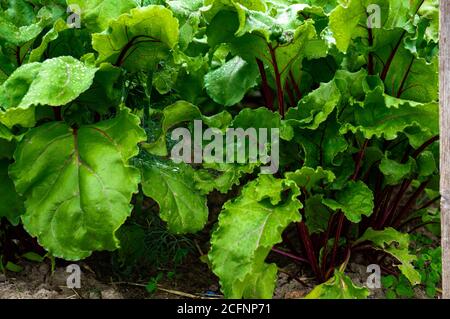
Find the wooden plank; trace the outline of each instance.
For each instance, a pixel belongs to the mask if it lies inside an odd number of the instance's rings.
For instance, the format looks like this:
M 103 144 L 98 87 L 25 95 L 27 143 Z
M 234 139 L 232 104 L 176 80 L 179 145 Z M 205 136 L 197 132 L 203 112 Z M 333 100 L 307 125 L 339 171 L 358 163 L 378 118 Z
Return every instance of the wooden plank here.
M 440 4 L 440 171 L 441 207 L 442 261 L 442 271 L 443 299 L 450 299 L 450 130 L 450 41 L 450 1 L 441 1 Z

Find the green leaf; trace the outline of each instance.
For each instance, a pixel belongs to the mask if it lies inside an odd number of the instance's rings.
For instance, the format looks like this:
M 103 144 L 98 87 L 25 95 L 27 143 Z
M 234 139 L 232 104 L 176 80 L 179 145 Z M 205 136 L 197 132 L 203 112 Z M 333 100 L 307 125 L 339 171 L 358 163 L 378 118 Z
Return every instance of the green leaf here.
M 410 255 L 408 249 L 410 240 L 408 234 L 401 233 L 392 228 L 386 228 L 383 230 L 374 230 L 370 227 L 363 235 L 363 236 L 354 243 L 357 244 L 366 241 L 370 241 L 378 248 L 388 253 L 398 260 L 401 264 L 397 266 L 403 274 L 409 280 L 412 285 L 420 284 L 421 280 L 420 274 L 414 269 L 413 262 L 418 258 L 414 255 Z
M 298 211 L 302 206 L 297 197 L 300 193 L 299 189 L 292 181 L 276 179 L 269 175 L 261 175 L 258 179 L 246 185 L 243 189 L 240 196 L 226 203 L 219 217 L 218 227 L 213 233 L 211 243 L 212 247 L 209 256 L 213 272 L 219 277 L 223 292 L 226 298 L 271 298 L 276 283 L 277 267 L 273 264 L 265 264 L 265 259 L 274 245 L 282 241 L 281 234 L 291 222 L 300 221 L 301 216 Z
M 425 143 L 427 135 L 425 133 L 437 135 L 439 131 L 439 122 L 438 120 L 439 106 L 437 102 L 432 102 L 424 104 L 412 101 L 395 98 L 384 94 L 382 87 L 378 86 L 376 89 L 368 93 L 363 106 L 356 104 L 346 109 L 344 117 L 347 122 L 341 127 L 341 133 L 344 134 L 349 131 L 355 133 L 359 132 L 363 133 L 365 138 L 370 139 L 373 137 L 384 138 L 387 140 L 393 140 L 397 138 L 399 134 L 409 128 L 419 126 Z
M 252 173 L 258 165 L 249 163 L 247 164 L 233 164 L 221 163 L 223 164 L 215 163 L 206 163 L 203 165 L 204 169 L 196 170 L 194 174 L 195 184 L 195 188 L 203 194 L 208 194 L 214 190 L 217 190 L 221 193 L 225 194 L 235 185 L 240 185 L 240 180 L 244 175 Z
M 297 108 L 290 108 L 286 115 L 286 119 L 290 125 L 298 125 L 299 127 L 314 130 L 318 128 L 321 123 L 325 122 L 328 117 L 334 110 L 340 101 L 341 95 L 334 81 L 327 83 L 322 83 L 319 88 L 310 93 L 299 101 Z
M 136 1 L 130 0 L 67 0 L 67 5 L 75 7 L 74 5 L 78 6 L 81 12 L 81 18 L 82 26 L 86 26 L 91 32 L 100 32 L 108 28 L 110 22 L 120 16 L 121 14 L 126 13 L 137 6 Z
M 433 174 L 437 171 L 437 167 L 435 158 L 432 152 L 428 151 L 425 151 L 421 153 L 417 159 L 418 172 L 419 176 L 427 177 Z
M 315 170 L 309 167 L 303 166 L 302 168 L 294 172 L 289 172 L 285 174 L 287 179 L 294 181 L 300 189 L 304 189 L 309 192 L 312 190 L 316 190 L 323 184 L 330 183 L 334 181 L 336 177 L 332 171 L 325 170 L 321 167 L 319 167 Z
M 308 198 L 305 202 L 305 217 L 306 221 L 305 222 L 310 234 L 325 232 L 327 230 L 328 224 L 331 214 L 328 208 L 322 203 L 323 199 L 323 195 L 315 195 Z
M 23 267 L 12 262 L 8 261 L 5 267 L 6 270 L 13 272 L 18 273 L 22 272 L 24 268 Z
M 339 166 L 342 160 L 342 156 L 349 146 L 346 140 L 340 132 L 340 127 L 336 120 L 330 118 L 327 122 L 323 123 L 318 129 L 314 130 L 304 129 L 296 130 L 293 140 L 302 147 L 304 154 L 305 161 L 304 165 L 308 167 L 314 167 L 321 166 L 325 167 L 332 166 Z
M 334 276 L 326 282 L 315 287 L 304 299 L 365 299 L 369 296 L 369 292 L 367 288 L 363 287 L 356 286 L 349 277 L 339 270 L 335 270 Z
M 7 10 L 0 12 L 0 40 L 4 40 L 12 45 L 19 47 L 32 40 L 38 37 L 43 30 L 52 20 L 51 13 L 45 10 L 40 11 L 38 15 L 35 13 L 31 4 L 24 1 L 17 1 L 11 1 Z
M 167 156 L 168 152 L 166 144 L 166 135 L 169 130 L 173 127 L 181 123 L 191 121 L 195 119 L 201 119 L 202 115 L 199 109 L 194 105 L 185 101 L 178 101 L 164 108 L 162 112 L 161 133 L 157 139 L 148 143 L 142 145 L 144 149 L 151 154 L 159 156 Z
M 19 224 L 20 217 L 25 211 L 22 198 L 18 195 L 15 189 L 13 182 L 8 175 L 8 171 L 9 161 L 0 159 L 0 217 L 6 217 L 14 226 Z
M 389 185 L 396 185 L 400 183 L 404 179 L 410 176 L 414 172 L 415 168 L 415 164 L 414 159 L 410 158 L 407 163 L 400 163 L 394 160 L 390 160 L 386 155 L 381 161 L 380 166 L 379 164 L 380 171 L 384 174 L 386 183 Z
M 205 85 L 208 95 L 217 103 L 227 106 L 233 105 L 241 101 L 249 89 L 257 85 L 258 69 L 255 63 L 252 64 L 248 63 L 240 57 L 236 56 L 217 69 L 213 70 L 206 74 L 205 79 Z
M 345 187 L 345 188 L 339 191 L 336 196 L 336 200 L 324 199 L 323 203 L 330 208 L 334 210 L 341 210 L 345 215 L 348 220 L 354 223 L 358 223 L 362 220 L 362 215 L 369 216 L 372 214 L 374 206 L 374 196 L 372 192 L 368 187 L 368 186 L 361 181 L 350 181 Z
M 145 140 L 145 134 L 139 126 L 139 119 L 124 109 L 116 118 L 91 125 L 83 126 L 78 129 L 73 129 L 61 122 L 49 123 L 31 130 L 19 144 L 14 157 L 16 161 L 10 168 L 10 174 L 16 186 L 17 191 L 25 197 L 26 212 L 22 217 L 24 227 L 32 236 L 36 236 L 40 244 L 54 256 L 70 260 L 79 260 L 88 256 L 95 250 L 115 250 L 118 246 L 118 241 L 115 236 L 115 232 L 130 214 L 132 208 L 130 204 L 132 194 L 137 192 L 140 175 L 138 170 L 127 163 L 138 153 L 137 143 Z
M 141 70 L 155 70 L 159 62 L 166 59 L 169 56 L 170 50 L 174 48 L 178 42 L 178 21 L 170 10 L 162 6 L 156 5 L 151 5 L 146 7 L 133 9 L 129 13 L 121 15 L 116 19 L 111 21 L 107 30 L 101 33 L 96 33 L 92 35 L 92 46 L 99 53 L 98 62 L 109 62 L 117 66 L 122 66 L 131 72 L 135 72 Z
M 178 19 L 180 23 L 180 47 L 184 50 L 194 39 L 199 29 L 201 21 L 201 13 L 199 9 L 203 6 L 203 0 L 171 0 L 166 3 L 174 13 L 174 14 Z
M 329 27 L 331 31 L 336 42 L 336 45 L 339 50 L 343 52 L 346 52 L 349 46 L 355 31 L 361 19 L 361 18 L 365 16 L 365 9 L 364 5 L 361 0 L 349 0 L 347 1 L 342 1 L 340 5 L 335 8 L 330 14 L 329 19 Z
M 208 209 L 206 205 L 206 197 L 195 190 L 194 169 L 190 166 L 184 163 L 176 164 L 169 160 L 164 160 L 154 157 L 146 159 L 142 166 L 142 187 L 145 195 L 155 200 L 160 205 L 160 216 L 168 225 L 170 231 L 177 234 L 190 233 L 194 233 L 202 229 L 206 224 L 208 217 Z
M 239 112 L 233 120 L 230 127 L 236 128 L 240 128 L 244 129 L 253 128 L 257 130 L 262 128 L 266 128 L 270 132 L 271 129 L 278 128 L 281 138 L 288 141 L 292 139 L 294 134 L 293 129 L 286 121 L 282 120 L 279 113 L 273 112 L 264 107 L 261 107 L 256 109 L 252 109 L 246 108 Z
M 41 263 L 45 260 L 45 256 L 42 256 L 36 253 L 32 252 L 28 252 L 24 254 L 23 253 L 22 258 L 28 259 L 26 260 L 31 261 Z
M 33 126 L 35 121 L 34 110 L 34 106 L 40 105 L 57 106 L 62 106 L 76 99 L 79 95 L 87 90 L 92 85 L 97 68 L 85 64 L 69 56 L 65 56 L 47 60 L 41 63 L 34 63 L 26 64 L 17 69 L 0 88 L 0 122 L 9 127 L 19 124 L 26 127 Z
M 392 275 L 387 275 L 389 276 L 384 276 L 381 278 L 381 282 L 384 288 L 390 288 L 397 284 L 397 279 L 396 277 Z
M 36 62 L 40 61 L 42 56 L 48 48 L 50 42 L 55 41 L 59 37 L 59 33 L 69 28 L 67 22 L 62 19 L 60 19 L 55 22 L 53 26 L 42 38 L 41 43 L 38 47 L 33 49 L 30 53 L 28 60 L 29 63 Z
M 83 106 L 86 106 L 98 113 L 104 114 L 108 112 L 110 108 L 117 107 L 120 103 L 120 99 L 122 96 L 122 88 L 117 85 L 122 74 L 121 69 L 108 63 L 100 64 L 96 73 L 91 87 L 77 98 L 77 103 Z

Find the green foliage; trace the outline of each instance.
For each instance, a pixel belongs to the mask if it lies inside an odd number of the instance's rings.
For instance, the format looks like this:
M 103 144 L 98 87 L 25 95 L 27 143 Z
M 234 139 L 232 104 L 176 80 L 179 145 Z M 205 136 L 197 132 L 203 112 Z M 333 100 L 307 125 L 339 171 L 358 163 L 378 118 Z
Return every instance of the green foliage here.
M 368 297 L 369 293 L 368 289 L 363 287 L 359 287 L 354 284 L 350 278 L 340 271 L 336 270 L 333 277 L 326 282 L 315 287 L 304 299 L 365 299 Z
M 281 233 L 291 222 L 301 220 L 297 210 L 302 207 L 296 198 L 299 194 L 298 188 L 292 181 L 276 179 L 266 175 L 261 175 L 258 179 L 246 185 L 239 197 L 225 204 L 219 218 L 218 228 L 213 233 L 211 242 L 212 246 L 209 256 L 213 270 L 220 278 L 224 294 L 231 298 L 270 298 L 275 285 L 277 267 L 273 264 L 268 264 L 264 261 L 272 247 L 281 241 Z M 287 194 L 282 198 L 283 192 Z
M 277 276 L 277 265 L 266 261 L 274 245 L 297 235 L 301 250 L 288 252 L 297 260 L 306 260 L 320 283 L 308 297 L 313 298 L 367 298 L 367 290 L 354 285 L 343 269 L 354 251 L 370 244 L 380 254 L 388 253 L 399 262 L 400 279 L 384 279 L 392 294 L 409 295 L 414 284 L 423 284 L 431 296 L 439 278 L 423 267 L 436 264 L 437 252 L 432 251 L 416 256 L 409 251 L 409 236 L 400 232 L 414 221 L 420 220 L 437 236 L 440 212 L 433 206 L 439 193 L 439 143 L 438 72 L 439 38 L 438 1 L 360 1 L 308 0 L 303 3 L 285 0 L 185 0 L 118 1 L 102 0 L 32 1 L 0 1 L 0 216 L 23 227 L 52 256 L 73 260 L 85 259 L 95 251 L 118 249 L 120 264 L 143 262 L 145 254 L 158 265 L 166 243 L 182 234 L 196 233 L 206 228 L 212 235 L 208 259 L 226 298 L 271 298 Z M 193 120 L 202 120 L 204 130 L 211 127 L 217 135 L 231 129 L 255 129 L 261 138 L 260 129 L 279 130 L 280 141 L 265 141 L 259 148 L 279 153 L 279 170 L 271 175 L 258 174 L 263 161 L 251 162 L 246 153 L 243 163 L 179 163 L 169 157 L 176 142 L 170 136 L 177 127 L 193 134 Z M 367 28 L 368 5 L 377 4 L 381 10 L 380 27 Z M 81 9 L 81 29 L 66 24 L 68 7 Z M 215 213 L 214 191 L 228 195 L 217 218 Z M 155 230 L 145 224 L 150 214 L 157 221 Z M 160 278 L 155 277 L 147 288 L 153 292 Z M 157 203 L 154 211 L 145 205 L 150 199 Z

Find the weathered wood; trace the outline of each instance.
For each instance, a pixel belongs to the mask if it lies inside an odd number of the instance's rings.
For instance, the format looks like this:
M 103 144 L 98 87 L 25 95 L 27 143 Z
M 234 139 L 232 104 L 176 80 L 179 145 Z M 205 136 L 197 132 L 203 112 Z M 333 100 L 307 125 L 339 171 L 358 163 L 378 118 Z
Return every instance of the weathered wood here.
M 440 4 L 440 107 L 440 168 L 441 210 L 442 256 L 442 271 L 443 299 L 450 299 L 450 130 L 450 41 L 450 1 L 441 1 Z

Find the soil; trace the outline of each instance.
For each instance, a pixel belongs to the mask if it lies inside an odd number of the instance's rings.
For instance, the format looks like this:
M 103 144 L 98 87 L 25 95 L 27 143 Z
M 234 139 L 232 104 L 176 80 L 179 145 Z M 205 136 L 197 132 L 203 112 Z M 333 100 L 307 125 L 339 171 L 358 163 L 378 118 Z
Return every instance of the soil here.
M 7 275 L 0 274 L 0 299 L 152 299 L 221 298 L 218 281 L 202 263 L 195 265 L 188 265 L 183 269 L 178 269 L 179 273 L 171 280 L 164 280 L 159 282 L 157 291 L 152 294 L 148 293 L 145 288 L 145 283 L 124 282 L 100 279 L 87 263 L 79 263 L 82 272 L 80 289 L 68 289 L 66 282 L 69 275 L 66 271 L 66 267 L 60 266 L 52 273 L 49 263 L 25 263 L 23 272 L 17 273 L 8 272 Z M 295 299 L 302 298 L 311 291 L 317 283 L 313 277 L 299 269 L 298 265 L 291 264 L 280 268 L 277 284 L 274 294 L 274 299 Z M 355 284 L 366 286 L 365 281 L 367 277 L 366 266 L 358 263 L 349 263 L 346 274 L 350 276 Z M 383 289 L 371 289 L 370 299 L 381 299 L 385 298 Z M 426 294 L 420 288 L 416 288 L 416 298 L 427 299 Z

